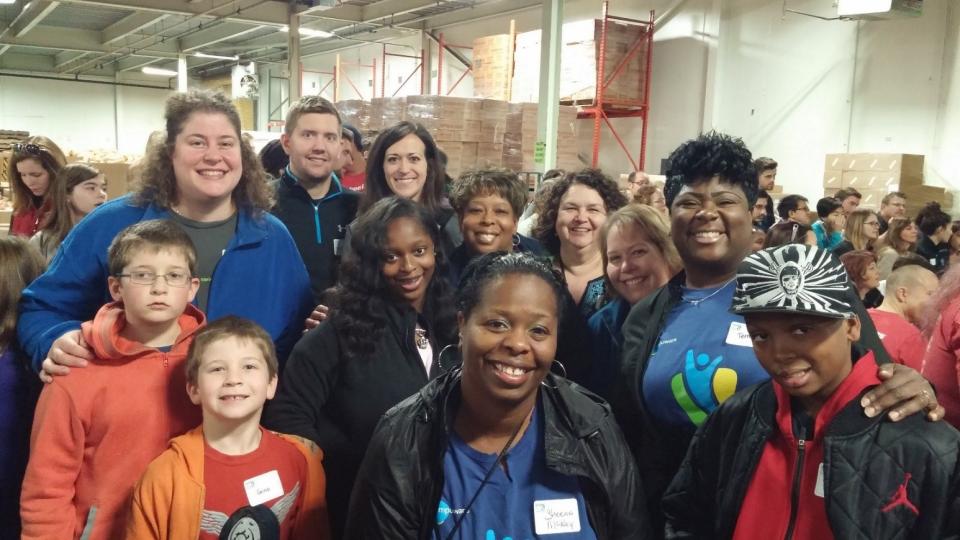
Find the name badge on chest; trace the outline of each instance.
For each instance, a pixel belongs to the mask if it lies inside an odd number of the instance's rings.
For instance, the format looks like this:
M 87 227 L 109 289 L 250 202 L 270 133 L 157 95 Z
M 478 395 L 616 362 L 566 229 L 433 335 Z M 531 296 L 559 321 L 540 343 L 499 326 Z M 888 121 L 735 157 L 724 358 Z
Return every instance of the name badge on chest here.
M 577 498 L 545 500 L 535 501 L 533 506 L 535 525 L 535 531 L 537 535 L 544 535 L 564 533 L 575 533 L 581 531 Z
M 745 323 L 733 321 L 735 322 L 731 322 L 725 342 L 730 345 L 748 347 L 752 347 L 752 342 Z
M 243 483 L 249 505 L 255 506 L 284 495 L 282 484 L 277 470 L 273 470 L 268 472 L 246 480 Z

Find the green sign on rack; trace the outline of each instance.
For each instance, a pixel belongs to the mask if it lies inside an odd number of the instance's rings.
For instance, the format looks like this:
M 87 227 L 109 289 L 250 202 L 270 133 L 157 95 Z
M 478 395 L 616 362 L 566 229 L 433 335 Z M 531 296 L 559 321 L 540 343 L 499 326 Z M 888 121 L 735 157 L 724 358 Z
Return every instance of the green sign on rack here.
M 535 145 L 534 154 L 534 163 L 544 163 L 545 157 L 546 143 L 542 141 L 537 141 Z

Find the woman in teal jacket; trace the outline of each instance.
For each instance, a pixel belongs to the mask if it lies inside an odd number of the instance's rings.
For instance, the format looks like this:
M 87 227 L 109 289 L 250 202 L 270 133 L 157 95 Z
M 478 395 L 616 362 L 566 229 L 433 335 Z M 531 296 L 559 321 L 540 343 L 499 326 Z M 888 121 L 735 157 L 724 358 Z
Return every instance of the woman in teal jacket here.
M 308 274 L 292 239 L 282 223 L 266 211 L 272 206 L 272 194 L 255 153 L 241 137 L 239 116 L 233 104 L 222 95 L 202 90 L 173 95 L 166 103 L 166 141 L 150 151 L 141 182 L 130 195 L 111 201 L 85 217 L 69 234 L 46 272 L 24 291 L 17 330 L 22 346 L 44 378 L 69 372 L 68 366 L 83 366 L 91 354 L 79 333 L 80 324 L 91 317 L 110 298 L 107 289 L 107 249 L 116 233 L 130 224 L 149 219 L 171 219 L 186 231 L 197 248 L 201 289 L 195 301 L 211 321 L 226 315 L 246 316 L 264 327 L 275 341 L 280 357 L 284 359 L 302 331 L 312 305 Z

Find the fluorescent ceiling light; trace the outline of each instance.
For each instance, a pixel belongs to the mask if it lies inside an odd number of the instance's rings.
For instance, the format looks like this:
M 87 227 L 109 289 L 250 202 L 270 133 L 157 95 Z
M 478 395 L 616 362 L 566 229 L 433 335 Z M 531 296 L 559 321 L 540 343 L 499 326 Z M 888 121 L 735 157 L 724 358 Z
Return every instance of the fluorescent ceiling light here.
M 235 61 L 239 60 L 239 56 L 227 56 L 223 55 L 209 54 L 201 52 L 197 52 L 192 55 L 195 57 L 214 59 L 226 60 Z
M 299 34 L 304 37 L 312 37 L 327 38 L 332 37 L 336 34 L 329 32 L 314 29 L 299 27 Z M 281 31 L 285 32 L 289 32 L 288 26 L 282 26 Z
M 0 5 L 11 5 L 16 3 L 16 0 L 0 0 Z
M 177 76 L 179 72 L 172 70 L 164 69 L 147 66 L 148 67 L 143 67 L 141 71 L 145 74 L 151 75 L 168 76 Z

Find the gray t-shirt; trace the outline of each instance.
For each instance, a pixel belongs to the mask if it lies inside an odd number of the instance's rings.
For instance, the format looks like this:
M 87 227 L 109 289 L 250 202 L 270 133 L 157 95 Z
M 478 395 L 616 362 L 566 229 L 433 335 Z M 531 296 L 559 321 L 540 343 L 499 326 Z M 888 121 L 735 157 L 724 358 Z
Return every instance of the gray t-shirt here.
M 187 233 L 196 248 L 197 254 L 197 276 L 200 280 L 200 287 L 196 297 L 198 307 L 206 313 L 211 280 L 215 268 L 236 231 L 238 215 L 236 212 L 225 220 L 213 222 L 199 222 L 184 217 L 172 211 L 169 217 Z

